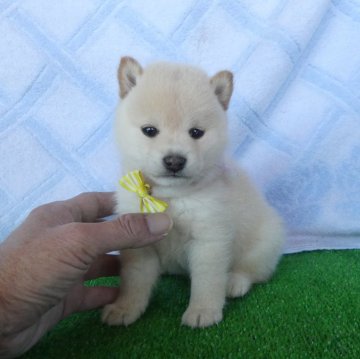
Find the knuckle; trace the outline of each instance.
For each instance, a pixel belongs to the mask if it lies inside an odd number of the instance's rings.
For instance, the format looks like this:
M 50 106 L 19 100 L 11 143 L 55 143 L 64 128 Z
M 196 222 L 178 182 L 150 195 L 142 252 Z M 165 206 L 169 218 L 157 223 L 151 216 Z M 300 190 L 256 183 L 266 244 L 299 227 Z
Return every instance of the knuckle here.
M 73 200 L 75 200 L 75 202 L 82 203 L 94 202 L 97 203 L 101 201 L 101 197 L 102 193 L 100 192 L 92 192 L 86 191 L 88 192 L 83 192 L 74 197 Z
M 41 205 L 31 210 L 29 216 L 34 217 L 41 217 L 45 215 L 49 210 L 50 204 L 43 204 L 45 205 Z
M 82 201 L 87 199 L 91 194 L 91 192 L 85 192 L 81 193 L 74 197 L 77 200 Z
M 30 213 L 28 217 L 39 221 L 44 221 L 46 222 L 50 214 L 52 214 L 54 211 L 54 203 L 49 203 L 51 204 L 45 204 L 33 209 Z
M 29 213 L 29 217 L 33 218 L 38 220 L 45 221 L 54 217 L 59 217 L 69 212 L 70 208 L 69 207 L 65 201 L 56 201 L 58 202 L 54 202 L 41 205 L 40 206 L 35 208 Z

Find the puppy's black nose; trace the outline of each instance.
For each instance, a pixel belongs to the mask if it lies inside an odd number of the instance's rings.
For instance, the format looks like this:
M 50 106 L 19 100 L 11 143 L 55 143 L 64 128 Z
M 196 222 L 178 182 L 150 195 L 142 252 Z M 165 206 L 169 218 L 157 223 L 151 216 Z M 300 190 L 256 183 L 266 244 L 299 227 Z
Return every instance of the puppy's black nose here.
M 163 163 L 166 169 L 174 173 L 181 171 L 185 166 L 187 159 L 181 156 L 175 155 L 170 155 L 163 158 Z

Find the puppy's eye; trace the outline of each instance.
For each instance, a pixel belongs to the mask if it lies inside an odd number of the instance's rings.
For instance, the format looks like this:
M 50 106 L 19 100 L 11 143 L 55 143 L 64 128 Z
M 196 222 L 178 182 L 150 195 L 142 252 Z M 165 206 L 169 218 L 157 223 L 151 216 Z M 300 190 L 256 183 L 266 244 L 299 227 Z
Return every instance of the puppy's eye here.
M 205 133 L 205 131 L 197 128 L 191 128 L 189 131 L 190 136 L 194 139 L 198 139 L 202 137 Z
M 156 127 L 150 126 L 145 126 L 141 128 L 141 129 L 144 135 L 146 135 L 148 137 L 156 137 L 154 136 L 158 135 L 159 131 Z

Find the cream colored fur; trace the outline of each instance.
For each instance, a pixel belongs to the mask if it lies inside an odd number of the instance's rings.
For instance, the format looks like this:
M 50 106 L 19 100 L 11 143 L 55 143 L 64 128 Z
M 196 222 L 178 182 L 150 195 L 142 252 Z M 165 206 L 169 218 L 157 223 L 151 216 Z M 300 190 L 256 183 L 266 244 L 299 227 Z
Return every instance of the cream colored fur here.
M 226 297 L 237 297 L 245 295 L 254 283 L 266 281 L 273 273 L 282 252 L 284 232 L 280 218 L 257 191 L 237 165 L 224 157 L 227 140 L 226 111 L 232 92 L 232 74 L 226 70 L 210 78 L 201 70 L 188 66 L 165 63 L 155 63 L 144 70 L 133 58 L 123 58 L 119 68 L 120 93 L 122 98 L 117 110 L 116 123 L 116 134 L 122 157 L 123 173 L 140 168 L 152 188 L 152 195 L 169 202 L 168 214 L 173 218 L 174 227 L 165 239 L 149 247 L 121 251 L 121 274 L 122 280 L 118 299 L 112 304 L 106 306 L 103 312 L 103 321 L 111 325 L 128 325 L 137 320 L 147 307 L 154 284 L 162 273 L 185 273 L 191 276 L 191 293 L 189 305 L 182 317 L 182 323 L 192 327 L 205 327 L 220 322 Z M 120 188 L 117 194 L 117 210 L 119 214 L 139 211 L 139 200 L 135 194 Z M 186 165 L 178 177 L 167 176 L 162 159 L 169 154 L 179 154 L 187 159 Z M 154 138 L 146 137 L 140 129 L 145 125 L 156 127 L 161 132 Z M 204 136 L 198 139 L 191 138 L 188 132 L 192 127 L 205 130 Z

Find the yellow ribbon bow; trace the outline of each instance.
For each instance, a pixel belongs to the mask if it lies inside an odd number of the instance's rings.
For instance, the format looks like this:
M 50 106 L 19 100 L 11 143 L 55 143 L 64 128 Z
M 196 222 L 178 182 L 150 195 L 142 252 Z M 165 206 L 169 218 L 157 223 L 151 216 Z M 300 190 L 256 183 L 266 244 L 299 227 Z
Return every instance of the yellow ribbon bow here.
M 150 213 L 164 212 L 168 206 L 167 202 L 162 201 L 153 197 L 149 194 L 150 190 L 150 185 L 146 183 L 142 174 L 140 170 L 136 170 L 130 172 L 121 178 L 119 182 L 121 186 L 127 190 L 135 193 L 139 196 L 140 200 L 140 209 L 141 213 L 145 212 Z

